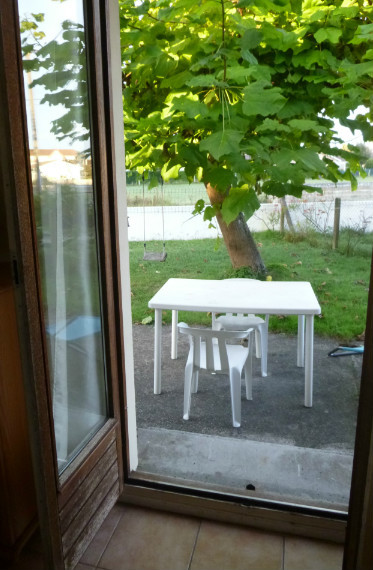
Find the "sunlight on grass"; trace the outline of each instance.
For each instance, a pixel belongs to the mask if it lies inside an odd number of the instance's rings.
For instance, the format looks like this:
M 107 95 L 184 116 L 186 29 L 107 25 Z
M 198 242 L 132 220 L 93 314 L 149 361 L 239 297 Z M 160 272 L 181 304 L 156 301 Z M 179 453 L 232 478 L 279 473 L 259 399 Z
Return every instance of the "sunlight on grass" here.
M 290 242 L 279 233 L 267 231 L 255 235 L 268 271 L 273 280 L 290 281 L 295 280 L 311 282 L 323 313 L 315 319 L 315 330 L 316 334 L 352 341 L 364 331 L 366 314 L 370 269 L 370 259 L 372 244 L 372 234 L 365 235 L 354 251 L 353 255 L 343 254 L 343 243 L 340 250 L 332 251 L 329 238 L 321 235 L 313 235 L 311 240 L 304 236 L 302 241 Z M 133 322 L 138 323 L 155 312 L 147 307 L 148 302 L 160 287 L 171 277 L 209 279 L 252 276 L 246 269 L 232 270 L 228 254 L 222 241 L 218 247 L 216 240 L 206 239 L 186 241 L 171 241 L 167 243 L 168 258 L 164 263 L 149 262 L 142 259 L 143 245 L 137 242 L 130 243 L 131 282 Z M 270 323 L 270 331 L 297 334 L 297 317 L 285 316 L 271 316 Z M 179 319 L 191 324 L 211 324 L 211 317 L 203 313 L 180 312 Z M 150 251 L 161 249 L 161 243 L 151 242 L 147 245 Z M 171 313 L 165 310 L 163 318 L 165 323 L 171 323 Z

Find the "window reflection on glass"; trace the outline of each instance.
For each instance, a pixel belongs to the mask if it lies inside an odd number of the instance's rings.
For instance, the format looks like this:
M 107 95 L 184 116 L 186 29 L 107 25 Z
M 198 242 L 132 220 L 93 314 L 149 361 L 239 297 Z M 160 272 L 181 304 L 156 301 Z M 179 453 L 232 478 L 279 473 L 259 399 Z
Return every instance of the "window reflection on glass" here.
M 26 103 L 28 120 L 30 155 L 34 193 L 34 199 L 46 332 L 48 342 L 51 389 L 58 462 L 60 473 L 104 422 L 107 414 L 105 372 L 96 233 L 94 190 L 92 182 L 92 163 L 90 147 L 89 109 L 84 21 L 82 0 L 33 0 L 31 9 L 29 0 L 20 0 L 19 5 Z

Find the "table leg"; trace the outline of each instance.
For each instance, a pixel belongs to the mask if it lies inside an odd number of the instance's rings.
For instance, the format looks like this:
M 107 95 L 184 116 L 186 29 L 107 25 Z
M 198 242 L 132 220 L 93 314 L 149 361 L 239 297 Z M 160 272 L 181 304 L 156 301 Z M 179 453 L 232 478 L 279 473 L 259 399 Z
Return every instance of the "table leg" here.
M 304 315 L 298 315 L 298 325 L 297 348 L 297 366 L 300 367 L 304 367 L 305 363 L 304 360 L 304 352 L 305 348 L 304 343 L 304 327 L 305 319 Z
M 306 327 L 305 350 L 305 407 L 312 407 L 313 399 L 313 355 L 314 333 L 314 319 L 313 315 L 306 315 Z
M 162 309 L 155 309 L 155 323 L 154 332 L 155 336 L 154 341 L 154 394 L 161 394 L 161 356 L 162 334 Z
M 178 326 L 177 328 L 178 320 L 178 311 L 176 310 L 172 310 L 172 316 L 171 347 L 171 359 L 177 359 L 178 337 Z

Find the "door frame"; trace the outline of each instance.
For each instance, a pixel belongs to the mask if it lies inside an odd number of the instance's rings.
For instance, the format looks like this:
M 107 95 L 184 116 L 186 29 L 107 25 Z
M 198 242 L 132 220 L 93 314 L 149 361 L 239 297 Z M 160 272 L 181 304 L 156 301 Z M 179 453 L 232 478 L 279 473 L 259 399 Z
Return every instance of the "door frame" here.
M 122 491 L 127 452 L 123 447 L 127 440 L 126 427 L 125 376 L 122 323 L 121 285 L 117 230 L 115 162 L 112 144 L 111 81 L 110 57 L 107 37 L 110 29 L 108 0 L 84 0 L 87 49 L 88 80 L 91 114 L 91 136 L 97 212 L 99 265 L 101 269 L 103 323 L 108 384 L 108 420 L 59 477 L 58 472 L 45 332 L 33 205 L 33 191 L 30 165 L 18 11 L 18 4 L 12 0 L 3 0 L 0 7 L 0 74 L 5 80 L 0 82 L 1 161 L 7 205 L 8 222 L 15 277 L 19 326 L 32 452 L 39 509 L 39 519 L 46 563 L 56 570 L 74 566 Z
M 18 24 L 13 0 L 2 0 L 0 11 L 0 74 L 6 77 L 7 82 L 0 82 L 0 149 L 8 200 L 12 207 L 8 223 L 13 226 L 13 250 L 18 269 L 17 290 L 19 305 L 19 327 L 23 342 L 23 359 L 29 416 L 35 420 L 31 422 L 31 443 L 33 451 L 36 484 L 38 491 L 41 527 L 47 564 L 57 570 L 64 568 L 60 531 L 58 495 L 58 482 L 47 380 L 43 333 L 40 324 L 39 283 L 34 280 L 37 270 L 36 241 L 32 226 L 32 212 L 28 199 L 31 181 L 27 153 L 27 133 L 25 129 L 25 111 L 23 103 L 23 81 L 19 66 L 20 54 L 14 40 L 14 29 Z M 133 427 L 128 434 L 128 414 L 123 382 L 118 382 L 119 400 L 124 404 L 118 413 L 125 447 L 123 472 L 125 482 L 121 499 L 125 502 L 192 515 L 250 525 L 269 530 L 344 542 L 346 520 L 336 520 L 332 517 L 309 516 L 299 512 L 288 512 L 230 500 L 229 496 L 200 493 L 156 482 L 152 485 L 139 481 L 135 482 L 129 471 L 129 464 L 135 469 L 135 460 L 127 464 L 125 458 L 131 456 L 131 439 L 134 435 Z M 371 274 L 367 327 L 357 433 L 345 555 L 344 570 L 373 567 L 369 543 L 373 534 L 371 526 L 372 516 L 372 458 L 371 443 L 373 436 L 372 420 L 373 400 L 373 353 L 371 349 L 373 336 L 373 285 Z M 118 208 L 123 207 L 123 191 L 117 195 L 113 185 L 107 213 L 112 229 L 107 233 L 112 241 L 114 280 L 118 291 L 114 296 L 112 309 L 117 323 L 129 309 L 125 302 L 121 307 L 120 292 L 120 269 L 118 249 L 129 246 L 124 237 L 117 239 L 122 230 L 118 226 Z M 105 136 L 108 156 L 107 167 L 109 175 L 125 183 L 124 167 L 114 161 L 115 148 L 124 141 L 113 140 L 111 127 L 107 127 Z M 101 30 L 108 62 L 111 42 L 109 17 Z M 116 332 L 116 340 L 121 361 L 120 370 L 124 378 L 123 332 Z M 107 0 L 100 3 L 100 22 L 104 23 L 108 7 L 113 11 L 114 2 Z M 122 287 L 126 290 L 125 299 L 129 298 L 129 282 L 122 265 Z M 131 346 L 126 347 L 126 369 L 131 370 Z M 113 94 L 106 88 L 104 94 L 106 108 Z M 122 129 L 115 125 L 116 136 Z M 18 235 L 17 228 L 22 228 L 22 234 Z M 10 104 L 12 114 L 6 111 Z M 125 344 L 129 342 L 125 332 Z M 115 89 L 119 89 L 117 79 Z
M 353 467 L 344 556 L 343 570 L 365 570 L 373 567 L 373 348 L 373 255 L 371 269 L 368 303 L 362 371 L 357 421 Z

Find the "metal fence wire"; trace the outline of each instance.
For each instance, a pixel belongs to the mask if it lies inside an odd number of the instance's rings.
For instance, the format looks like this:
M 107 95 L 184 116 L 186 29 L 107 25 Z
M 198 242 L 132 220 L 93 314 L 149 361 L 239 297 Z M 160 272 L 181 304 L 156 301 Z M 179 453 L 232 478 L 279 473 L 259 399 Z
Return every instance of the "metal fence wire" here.
M 162 239 L 162 205 L 163 209 L 165 239 L 196 239 L 208 237 L 216 237 L 219 233 L 218 228 L 208 228 L 208 223 L 203 221 L 202 216 L 193 216 L 194 203 L 199 199 L 208 200 L 203 184 L 189 184 L 165 184 L 163 193 L 160 186 L 142 194 L 142 189 L 139 185 L 127 186 L 127 198 L 129 222 L 129 240 L 140 241 L 142 238 L 138 229 L 144 226 L 144 208 L 146 212 L 146 228 L 148 240 Z M 336 198 L 340 199 L 339 229 L 347 228 L 362 233 L 373 232 L 373 182 L 363 182 L 353 193 L 349 183 L 323 185 L 321 193 L 303 193 L 302 198 L 286 197 L 286 203 L 295 231 L 313 230 L 325 234 L 332 233 L 335 224 Z M 283 225 L 280 199 L 273 197 L 267 197 L 260 207 L 247 223 L 253 232 L 269 230 L 280 231 Z M 288 229 L 285 217 L 285 229 Z

